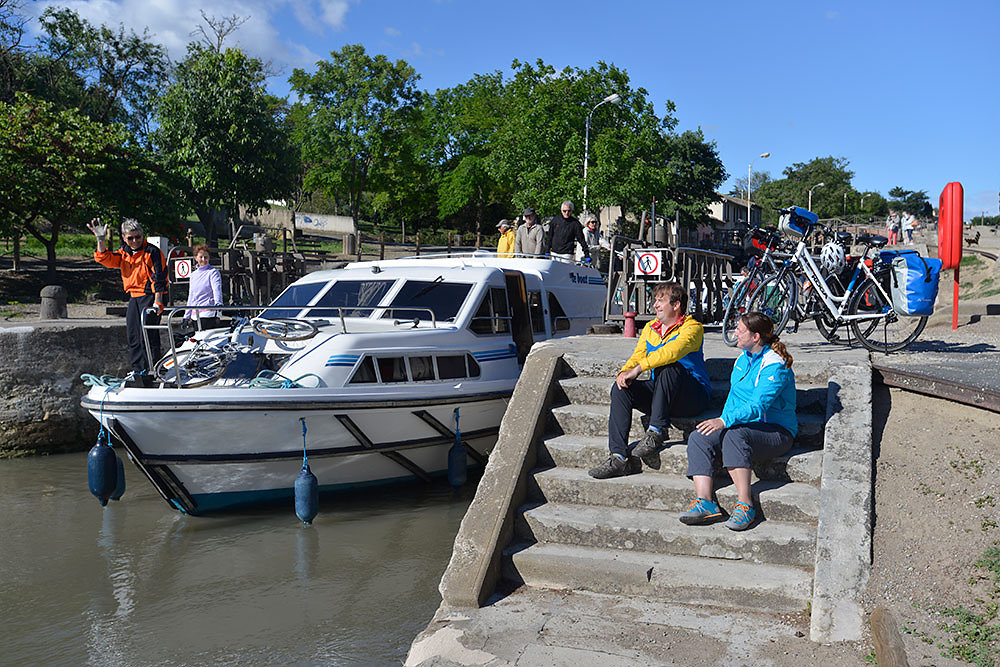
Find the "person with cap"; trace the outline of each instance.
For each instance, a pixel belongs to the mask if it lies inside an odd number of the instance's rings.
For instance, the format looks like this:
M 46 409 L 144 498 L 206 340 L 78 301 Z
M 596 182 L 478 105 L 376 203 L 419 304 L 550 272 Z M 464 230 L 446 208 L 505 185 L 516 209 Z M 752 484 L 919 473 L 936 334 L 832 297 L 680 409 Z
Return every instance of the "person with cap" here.
M 498 257 L 511 257 L 515 246 L 515 233 L 511 226 L 511 221 L 507 219 L 501 219 L 497 225 L 500 235 L 497 248 Z
M 561 216 L 556 216 L 551 222 L 547 236 L 547 243 L 552 257 L 559 257 L 566 260 L 573 260 L 576 244 L 579 243 L 581 247 L 586 248 L 586 241 L 583 235 L 582 227 L 579 221 L 573 214 L 574 206 L 571 201 L 567 200 L 561 204 Z
M 97 239 L 97 248 L 94 254 L 95 261 L 106 267 L 120 269 L 124 289 L 130 295 L 126 311 L 126 332 L 132 369 L 136 372 L 149 371 L 160 356 L 160 336 L 158 331 L 152 331 L 149 340 L 152 359 L 148 359 L 142 333 L 142 312 L 152 308 L 156 313 L 147 315 L 146 324 L 159 324 L 159 315 L 163 312 L 167 286 L 167 270 L 164 256 L 157 247 L 147 242 L 141 225 L 135 219 L 126 219 L 121 226 L 123 242 L 119 249 L 111 251 L 105 245 L 106 226 L 99 219 L 95 219 L 87 226 Z
M 537 216 L 534 208 L 526 207 L 523 214 L 524 224 L 519 227 L 516 233 L 514 252 L 518 254 L 543 255 L 546 250 L 546 236 L 542 227 L 537 221 Z

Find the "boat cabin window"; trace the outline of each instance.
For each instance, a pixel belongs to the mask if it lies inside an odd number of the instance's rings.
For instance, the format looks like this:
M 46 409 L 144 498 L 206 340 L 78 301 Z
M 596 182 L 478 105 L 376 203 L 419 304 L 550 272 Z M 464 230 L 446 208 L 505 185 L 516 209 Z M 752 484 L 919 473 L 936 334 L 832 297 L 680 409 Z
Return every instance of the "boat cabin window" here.
M 411 378 L 415 381 L 423 381 L 434 380 L 435 378 L 433 357 L 429 356 L 411 357 L 409 359 Z
M 470 354 L 420 356 L 408 357 L 374 357 L 370 355 L 364 356 L 347 384 L 377 383 L 393 383 L 461 379 L 471 377 L 479 377 L 481 372 L 480 366 Z M 409 368 L 409 376 L 407 372 L 407 361 Z
M 272 307 L 262 313 L 261 318 L 291 318 L 296 316 L 316 295 L 328 283 L 322 282 L 313 282 L 297 285 L 292 285 L 287 288 L 271 303 Z
M 403 357 L 381 357 L 376 359 L 380 378 L 383 383 L 407 382 L 407 374 Z
M 557 331 L 565 331 L 570 329 L 570 321 L 561 305 L 555 295 L 550 293 L 549 296 L 549 307 L 552 329 L 553 333 Z
M 544 313 L 540 291 L 528 291 L 528 309 L 533 333 L 538 333 L 545 334 Z
M 373 311 L 373 306 L 377 306 L 389 291 L 395 280 L 347 280 L 336 282 L 326 293 L 322 295 L 313 308 L 306 313 L 306 317 L 339 317 L 342 311 L 344 317 L 369 317 Z M 362 306 L 358 309 L 350 309 L 346 307 Z
M 510 329 L 510 315 L 505 288 L 491 288 L 484 296 L 475 314 L 470 323 L 471 330 L 478 334 L 495 334 L 508 333 Z
M 371 356 L 365 356 L 362 360 L 354 374 L 348 383 L 354 384 L 361 383 L 373 383 L 377 382 L 373 360 Z
M 433 312 L 437 322 L 453 321 L 471 289 L 471 284 L 444 282 L 440 276 L 433 281 L 422 281 L 408 280 L 392 300 L 390 309 L 383 314 L 383 318 L 402 319 L 412 319 L 417 318 L 424 322 L 431 319 L 428 309 Z M 406 309 L 411 306 L 414 310 Z

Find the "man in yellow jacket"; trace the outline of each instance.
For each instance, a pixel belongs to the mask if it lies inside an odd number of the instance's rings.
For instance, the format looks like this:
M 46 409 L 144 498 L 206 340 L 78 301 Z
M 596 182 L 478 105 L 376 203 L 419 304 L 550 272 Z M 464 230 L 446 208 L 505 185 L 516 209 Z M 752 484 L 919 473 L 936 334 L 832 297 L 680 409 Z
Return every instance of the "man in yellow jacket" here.
M 502 219 L 497 225 L 500 235 L 497 248 L 497 252 L 500 257 L 511 257 L 514 250 L 516 233 L 511 226 L 511 221 L 507 219 Z
M 610 455 L 607 462 L 590 470 L 590 476 L 601 479 L 629 474 L 641 470 L 635 458 L 630 459 L 627 444 L 634 408 L 649 416 L 649 424 L 645 435 L 633 449 L 631 455 L 639 458 L 651 468 L 658 469 L 660 465 L 659 453 L 672 416 L 693 416 L 708 409 L 711 390 L 703 355 L 703 328 L 701 323 L 686 315 L 688 299 L 686 291 L 677 282 L 655 284 L 653 291 L 655 319 L 645 325 L 633 353 L 620 370 L 611 389 L 611 403 L 608 434 Z M 650 378 L 645 380 L 636 379 L 645 371 L 650 371 Z

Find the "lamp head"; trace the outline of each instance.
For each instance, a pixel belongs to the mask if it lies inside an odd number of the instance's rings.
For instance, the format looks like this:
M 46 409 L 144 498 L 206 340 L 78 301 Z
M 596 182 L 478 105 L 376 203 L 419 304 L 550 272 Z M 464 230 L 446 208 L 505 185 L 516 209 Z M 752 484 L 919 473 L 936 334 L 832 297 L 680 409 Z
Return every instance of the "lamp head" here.
M 765 152 L 759 155 L 762 158 L 767 158 L 771 155 L 770 154 L 769 152 Z
M 609 95 L 601 101 L 607 103 L 620 104 L 621 102 L 621 97 L 618 93 L 614 93 Z

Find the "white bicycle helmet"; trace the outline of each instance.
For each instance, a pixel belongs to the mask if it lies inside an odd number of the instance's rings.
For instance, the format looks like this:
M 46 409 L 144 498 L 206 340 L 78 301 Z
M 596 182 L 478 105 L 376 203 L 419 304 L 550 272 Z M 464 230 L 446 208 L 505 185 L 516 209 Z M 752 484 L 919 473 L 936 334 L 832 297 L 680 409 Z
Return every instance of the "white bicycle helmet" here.
M 846 263 L 844 248 L 839 244 L 833 241 L 829 241 L 822 248 L 820 256 L 820 262 L 822 267 L 830 274 L 839 274 L 844 270 Z

